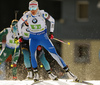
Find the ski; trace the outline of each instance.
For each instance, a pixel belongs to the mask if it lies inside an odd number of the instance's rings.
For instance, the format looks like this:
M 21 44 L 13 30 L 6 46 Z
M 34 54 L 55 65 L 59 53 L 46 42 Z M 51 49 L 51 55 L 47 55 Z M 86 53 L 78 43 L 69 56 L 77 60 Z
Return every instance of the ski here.
M 77 80 L 72 82 L 83 83 L 89 85 L 94 85 L 92 83 L 81 80 Z
M 39 81 L 35 81 L 30 85 L 32 85 L 43 82 L 44 81 L 40 80 Z

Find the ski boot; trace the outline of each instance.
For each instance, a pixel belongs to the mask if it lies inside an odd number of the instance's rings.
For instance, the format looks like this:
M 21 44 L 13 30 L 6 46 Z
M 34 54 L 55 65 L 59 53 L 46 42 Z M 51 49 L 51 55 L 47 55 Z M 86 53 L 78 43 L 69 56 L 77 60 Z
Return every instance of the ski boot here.
M 34 82 L 38 82 L 39 80 L 39 75 L 37 69 L 33 70 L 34 74 L 34 79 L 33 77 Z
M 25 79 L 32 79 L 33 78 L 33 74 L 32 71 L 27 71 L 27 78 Z
M 67 66 L 63 69 L 67 72 L 66 73 L 70 79 L 73 79 L 73 81 L 78 81 L 77 75 L 76 77 L 72 72 L 70 72 L 68 67 Z
M 17 73 L 17 65 L 16 64 L 12 64 L 11 67 L 13 67 L 12 70 L 13 76 L 13 80 L 17 80 L 17 75 L 16 77 Z
M 77 77 L 78 76 L 76 76 L 72 73 L 69 71 L 68 70 L 67 74 L 70 79 L 73 79 L 73 81 L 77 81 L 78 80 Z
M 48 75 L 49 75 L 50 79 L 54 80 L 58 80 L 57 76 L 54 75 L 51 71 L 47 71 Z
M 32 79 L 33 77 L 33 75 L 31 67 L 30 68 L 26 68 L 27 72 L 27 76 L 26 79 Z
M 13 76 L 13 80 L 17 80 L 17 77 L 15 76 Z

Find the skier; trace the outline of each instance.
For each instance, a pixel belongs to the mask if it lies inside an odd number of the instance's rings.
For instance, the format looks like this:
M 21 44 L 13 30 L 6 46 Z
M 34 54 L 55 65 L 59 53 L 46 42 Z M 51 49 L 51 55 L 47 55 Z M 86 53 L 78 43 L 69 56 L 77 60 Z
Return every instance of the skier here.
M 29 4 L 29 8 L 30 12 L 29 10 L 25 15 L 22 16 L 18 22 L 18 26 L 20 37 L 19 39 L 22 40 L 21 26 L 23 22 L 27 21 L 27 22 L 29 26 L 30 38 L 29 36 L 30 40 L 30 47 L 31 57 L 32 67 L 35 69 L 32 71 L 36 71 L 34 73 L 35 77 L 34 75 L 34 80 L 39 80 L 38 77 L 37 63 L 36 61 L 35 54 L 35 50 L 36 50 L 38 45 L 40 45 L 44 47 L 51 55 L 58 63 L 61 67 L 65 70 L 69 77 L 75 80 L 77 80 L 77 77 L 70 72 L 68 67 L 64 62 L 62 59 L 57 53 L 54 46 L 51 41 L 50 39 L 52 39 L 55 37 L 53 36 L 54 28 L 55 20 L 46 12 L 43 10 L 39 10 L 38 3 L 37 1 L 33 0 L 34 1 L 30 1 Z M 45 19 L 46 20 L 50 21 L 50 33 L 48 38 L 47 34 L 47 28 L 46 23 Z
M 19 21 L 15 19 L 13 21 L 12 19 L 11 26 L 7 28 L 6 28 L 2 31 L 0 33 L 0 42 L 2 42 L 3 36 L 6 35 L 6 44 L 5 48 L 1 50 L 0 57 L 0 63 L 2 63 L 10 56 L 8 55 L 12 55 L 12 65 L 11 66 L 13 67 L 12 71 L 13 75 L 13 79 L 17 79 L 16 75 L 17 73 L 17 62 L 19 57 L 20 51 L 18 42 L 14 42 L 14 38 L 17 36 L 18 36 L 15 30 L 16 30 L 16 23 Z
M 27 79 L 32 78 L 32 73 L 31 64 L 29 56 L 29 34 L 28 27 L 28 23 L 25 21 L 22 25 L 22 26 L 21 30 L 22 28 L 21 32 L 23 37 L 23 41 L 19 40 L 21 42 L 22 50 L 24 57 L 24 62 L 25 66 L 27 69 L 27 74 L 28 72 L 27 78 L 29 78 Z M 51 72 L 49 63 L 48 62 L 45 57 L 44 52 L 45 51 L 43 51 L 41 46 L 39 46 L 38 45 L 37 50 L 35 54 L 36 57 L 37 55 L 37 51 L 39 55 L 38 56 L 40 60 L 44 66 L 44 67 L 46 70 L 48 74 L 51 79 L 56 80 L 57 78 L 57 76 L 56 76 Z M 23 13 L 23 15 L 28 12 L 26 11 Z M 34 69 L 34 71 L 35 71 L 35 70 Z M 36 71 L 37 73 L 37 70 Z

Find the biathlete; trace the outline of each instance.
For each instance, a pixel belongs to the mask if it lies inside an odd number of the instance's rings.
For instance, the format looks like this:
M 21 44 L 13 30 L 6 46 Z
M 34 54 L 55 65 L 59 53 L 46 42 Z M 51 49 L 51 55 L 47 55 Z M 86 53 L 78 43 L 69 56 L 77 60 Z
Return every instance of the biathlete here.
M 28 27 L 29 29 L 28 24 L 26 21 L 22 24 L 21 31 L 23 38 L 22 40 L 18 40 L 21 42 L 22 50 L 24 57 L 24 62 L 25 66 L 27 69 L 28 73 L 27 77 L 30 78 L 32 78 L 32 73 L 31 64 L 29 56 L 30 52 L 29 47 L 29 34 Z M 57 76 L 56 76 L 51 72 L 49 63 L 48 62 L 45 57 L 44 51 L 43 51 L 41 46 L 38 46 L 36 52 L 35 51 L 35 56 L 37 56 L 37 51 L 39 55 L 38 56 L 44 67 L 48 74 L 51 79 L 56 80 L 57 78 Z M 33 72 L 36 73 L 37 71 L 37 69 L 34 69 Z M 24 15 L 26 13 L 25 11 Z M 35 75 L 34 76 L 35 78 Z M 38 75 L 38 77 L 39 77 L 39 76 Z
M 6 28 L 2 31 L 0 33 L 0 42 L 2 42 L 4 34 L 5 36 L 6 34 L 6 44 L 5 48 L 2 49 L 0 55 L 0 64 L 4 62 L 9 56 L 10 55 L 12 55 L 12 65 L 11 66 L 13 67 L 12 71 L 13 75 L 13 79 L 17 79 L 17 75 L 16 77 L 17 71 L 17 62 L 19 57 L 20 51 L 19 45 L 17 41 L 16 43 L 14 40 L 14 38 L 19 35 L 16 34 L 19 34 L 15 32 L 16 28 L 16 23 L 19 21 L 15 19 L 13 20 L 12 21 L 11 26 L 7 28 Z
M 52 40 L 49 40 L 54 38 L 53 33 L 54 31 L 54 27 L 55 21 L 52 16 L 51 17 L 48 13 L 43 10 L 39 10 L 38 3 L 37 1 L 33 0 L 29 2 L 29 10 L 31 11 L 29 11 L 21 17 L 19 21 L 18 22 L 18 28 L 20 36 L 19 40 L 20 39 L 22 39 L 21 26 L 23 22 L 27 21 L 28 25 L 29 25 L 29 29 L 30 35 L 29 34 L 30 42 L 30 47 L 31 59 L 32 67 L 35 69 L 37 69 L 37 64 L 36 60 L 35 53 L 36 50 L 39 45 L 43 46 L 51 55 L 58 63 L 61 67 L 65 70 L 69 77 L 75 80 L 77 80 L 77 77 L 70 72 L 68 67 L 63 60 L 57 53 L 54 46 L 51 41 Z M 46 21 L 47 19 L 50 23 L 50 33 L 48 38 L 47 31 Z M 34 80 L 35 78 L 35 80 L 39 80 L 39 78 L 35 76 Z M 36 73 L 37 76 L 38 74 L 38 72 L 34 72 Z

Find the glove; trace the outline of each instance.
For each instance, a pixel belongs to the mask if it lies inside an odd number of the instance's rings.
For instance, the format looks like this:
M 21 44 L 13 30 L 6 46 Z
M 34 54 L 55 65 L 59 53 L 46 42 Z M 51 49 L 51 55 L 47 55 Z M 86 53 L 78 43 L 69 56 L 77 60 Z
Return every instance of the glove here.
M 15 43 L 18 44 L 18 37 L 15 37 L 14 40 Z
M 54 38 L 53 33 L 54 32 L 50 32 L 49 37 L 51 39 L 53 39 Z
M 19 42 L 22 43 L 23 41 L 23 37 L 21 35 L 19 38 Z

